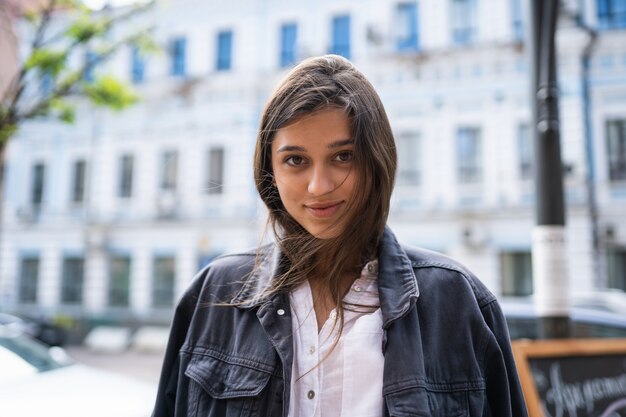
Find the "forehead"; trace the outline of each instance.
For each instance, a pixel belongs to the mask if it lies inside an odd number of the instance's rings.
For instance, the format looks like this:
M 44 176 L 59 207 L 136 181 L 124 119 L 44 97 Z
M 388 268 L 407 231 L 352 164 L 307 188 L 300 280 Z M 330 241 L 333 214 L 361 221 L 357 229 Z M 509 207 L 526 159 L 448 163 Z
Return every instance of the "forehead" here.
M 284 145 L 296 145 L 306 147 L 313 147 L 318 145 L 325 146 L 337 141 L 344 141 L 351 138 L 350 119 L 342 109 L 334 108 L 325 108 L 314 113 L 308 114 L 297 119 L 293 122 L 279 129 L 274 136 L 272 143 L 272 150 L 274 151 Z

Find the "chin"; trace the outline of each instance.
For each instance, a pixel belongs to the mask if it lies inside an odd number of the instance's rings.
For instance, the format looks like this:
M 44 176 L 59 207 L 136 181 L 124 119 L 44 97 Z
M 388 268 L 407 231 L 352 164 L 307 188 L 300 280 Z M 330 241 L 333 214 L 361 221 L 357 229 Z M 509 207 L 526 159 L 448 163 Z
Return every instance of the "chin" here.
M 311 228 L 307 228 L 307 231 L 313 236 L 318 239 L 322 240 L 326 240 L 339 237 L 342 231 L 336 230 L 335 226 L 330 228 L 317 228 L 313 229 Z

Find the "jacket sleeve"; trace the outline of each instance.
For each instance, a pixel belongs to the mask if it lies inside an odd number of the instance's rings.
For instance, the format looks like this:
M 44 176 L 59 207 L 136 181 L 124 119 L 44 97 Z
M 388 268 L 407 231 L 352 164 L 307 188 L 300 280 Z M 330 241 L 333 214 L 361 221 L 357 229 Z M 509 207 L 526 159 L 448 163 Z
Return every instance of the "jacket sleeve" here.
M 482 307 L 483 315 L 492 332 L 487 337 L 484 363 L 487 388 L 487 408 L 484 413 L 485 416 L 496 416 L 527 417 L 527 411 L 510 343 L 508 328 L 503 314 L 496 300 L 493 300 Z
M 157 392 L 156 401 L 152 416 L 155 417 L 170 417 L 174 416 L 175 411 L 177 387 L 179 378 L 180 366 L 180 362 L 179 351 L 186 339 L 189 328 L 198 300 L 203 281 L 204 274 L 199 275 L 194 280 L 191 286 L 186 292 L 177 306 L 171 326 L 169 337 L 161 373 Z

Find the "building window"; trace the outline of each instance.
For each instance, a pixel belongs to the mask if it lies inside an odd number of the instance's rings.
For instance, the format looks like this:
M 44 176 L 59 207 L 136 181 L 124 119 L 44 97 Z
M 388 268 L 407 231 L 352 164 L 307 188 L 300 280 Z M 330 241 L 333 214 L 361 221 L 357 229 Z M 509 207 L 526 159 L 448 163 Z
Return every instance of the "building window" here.
M 291 65 L 296 62 L 296 53 L 297 31 L 297 25 L 293 23 L 281 25 L 281 34 L 280 57 L 280 67 L 286 67 Z
M 180 77 L 184 77 L 186 74 L 186 40 L 183 36 L 172 40 L 170 44 L 171 70 L 171 75 Z
M 72 203 L 82 203 L 85 198 L 86 169 L 86 162 L 83 160 L 79 160 L 74 163 L 73 167 L 72 186 Z
M 51 94 L 53 90 L 54 86 L 54 79 L 53 75 L 49 72 L 45 71 L 40 73 L 40 91 L 43 96 L 47 96 Z
M 129 256 L 112 256 L 109 261 L 109 277 L 108 300 L 109 306 L 116 307 L 126 307 L 129 305 L 130 283 L 130 272 L 131 260 Z
M 217 56 L 216 69 L 219 71 L 226 71 L 231 69 L 232 63 L 232 41 L 233 35 L 232 31 L 223 31 L 218 33 L 217 40 Z
M 163 153 L 162 158 L 162 171 L 161 188 L 162 190 L 175 191 L 177 185 L 178 159 L 178 155 L 177 151 L 171 150 Z
M 419 185 L 421 178 L 421 143 L 420 136 L 416 132 L 397 135 L 398 159 L 398 181 L 399 185 Z
M 61 302 L 64 304 L 82 304 L 82 299 L 84 276 L 84 258 L 80 257 L 67 257 L 63 259 L 61 294 Z
M 343 15 L 341 16 L 335 16 L 332 21 L 332 44 L 330 53 L 340 55 L 348 59 L 351 57 L 350 32 L 351 32 L 350 28 L 351 24 L 349 15 Z
M 598 0 L 597 5 L 599 29 L 609 29 L 626 28 L 626 0 Z
M 460 183 L 469 183 L 480 182 L 482 175 L 481 137 L 479 128 L 460 128 L 457 132 L 457 156 L 458 178 Z
M 417 3 L 402 3 L 397 5 L 397 19 L 396 23 L 397 31 L 396 46 L 398 51 L 413 51 L 419 48 L 418 14 L 418 7 Z
M 153 268 L 154 266 L 153 277 L 154 277 L 152 291 L 152 307 L 169 307 L 173 306 L 174 296 L 175 268 L 175 258 L 171 256 L 160 256 L 154 258 Z
M 533 152 L 533 139 L 530 128 L 528 124 L 519 124 L 517 131 L 517 146 L 519 158 L 519 174 L 521 179 L 524 180 L 532 179 L 533 175 L 533 161 L 534 157 Z
M 95 67 L 98 60 L 98 56 L 95 52 L 91 51 L 87 51 L 85 54 L 85 65 L 83 77 L 84 81 L 90 83 L 95 80 Z
M 33 207 L 37 209 L 40 208 L 43 202 L 44 191 L 45 181 L 45 165 L 42 163 L 37 163 L 33 166 L 32 173 L 31 200 Z
M 502 296 L 530 296 L 533 292 L 532 269 L 532 264 L 531 253 L 528 251 L 520 251 L 518 252 L 504 252 L 500 254 L 501 273 L 502 281 Z
M 217 148 L 212 148 L 208 151 L 207 178 L 206 182 L 207 184 L 206 192 L 209 194 L 223 194 L 224 168 L 224 149 L 220 147 Z
M 523 40 L 524 32 L 523 33 L 522 7 L 521 0 L 511 0 L 511 13 L 513 30 L 514 40 Z
M 473 42 L 476 40 L 477 30 L 477 5 L 476 0 L 451 0 L 451 17 L 452 35 L 453 43 L 456 45 L 465 45 Z
M 20 278 L 19 282 L 18 297 L 20 303 L 37 303 L 37 295 L 39 272 L 39 257 L 31 256 L 21 258 L 20 272 L 19 276 Z
M 144 82 L 145 70 L 145 59 L 142 54 L 138 46 L 132 46 L 131 49 L 131 79 L 133 83 L 138 84 Z
M 118 193 L 119 197 L 128 198 L 132 196 L 133 181 L 134 159 L 132 155 L 122 155 L 120 162 L 119 193 Z
M 620 120 L 612 120 L 607 122 L 607 146 L 609 166 L 609 177 L 611 181 L 621 181 L 626 180 L 626 119 Z
M 607 262 L 608 284 L 609 288 L 614 288 L 626 291 L 626 248 L 612 248 L 607 251 Z

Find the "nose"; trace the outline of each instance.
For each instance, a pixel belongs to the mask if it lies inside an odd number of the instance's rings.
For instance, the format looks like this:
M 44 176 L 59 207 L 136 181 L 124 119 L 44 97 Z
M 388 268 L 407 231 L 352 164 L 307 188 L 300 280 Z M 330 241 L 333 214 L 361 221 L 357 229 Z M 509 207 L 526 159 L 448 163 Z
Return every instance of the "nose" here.
M 308 184 L 308 192 L 313 195 L 323 195 L 329 193 L 335 189 L 336 185 L 332 174 L 332 170 L 327 167 L 323 166 L 317 166 L 312 169 Z

